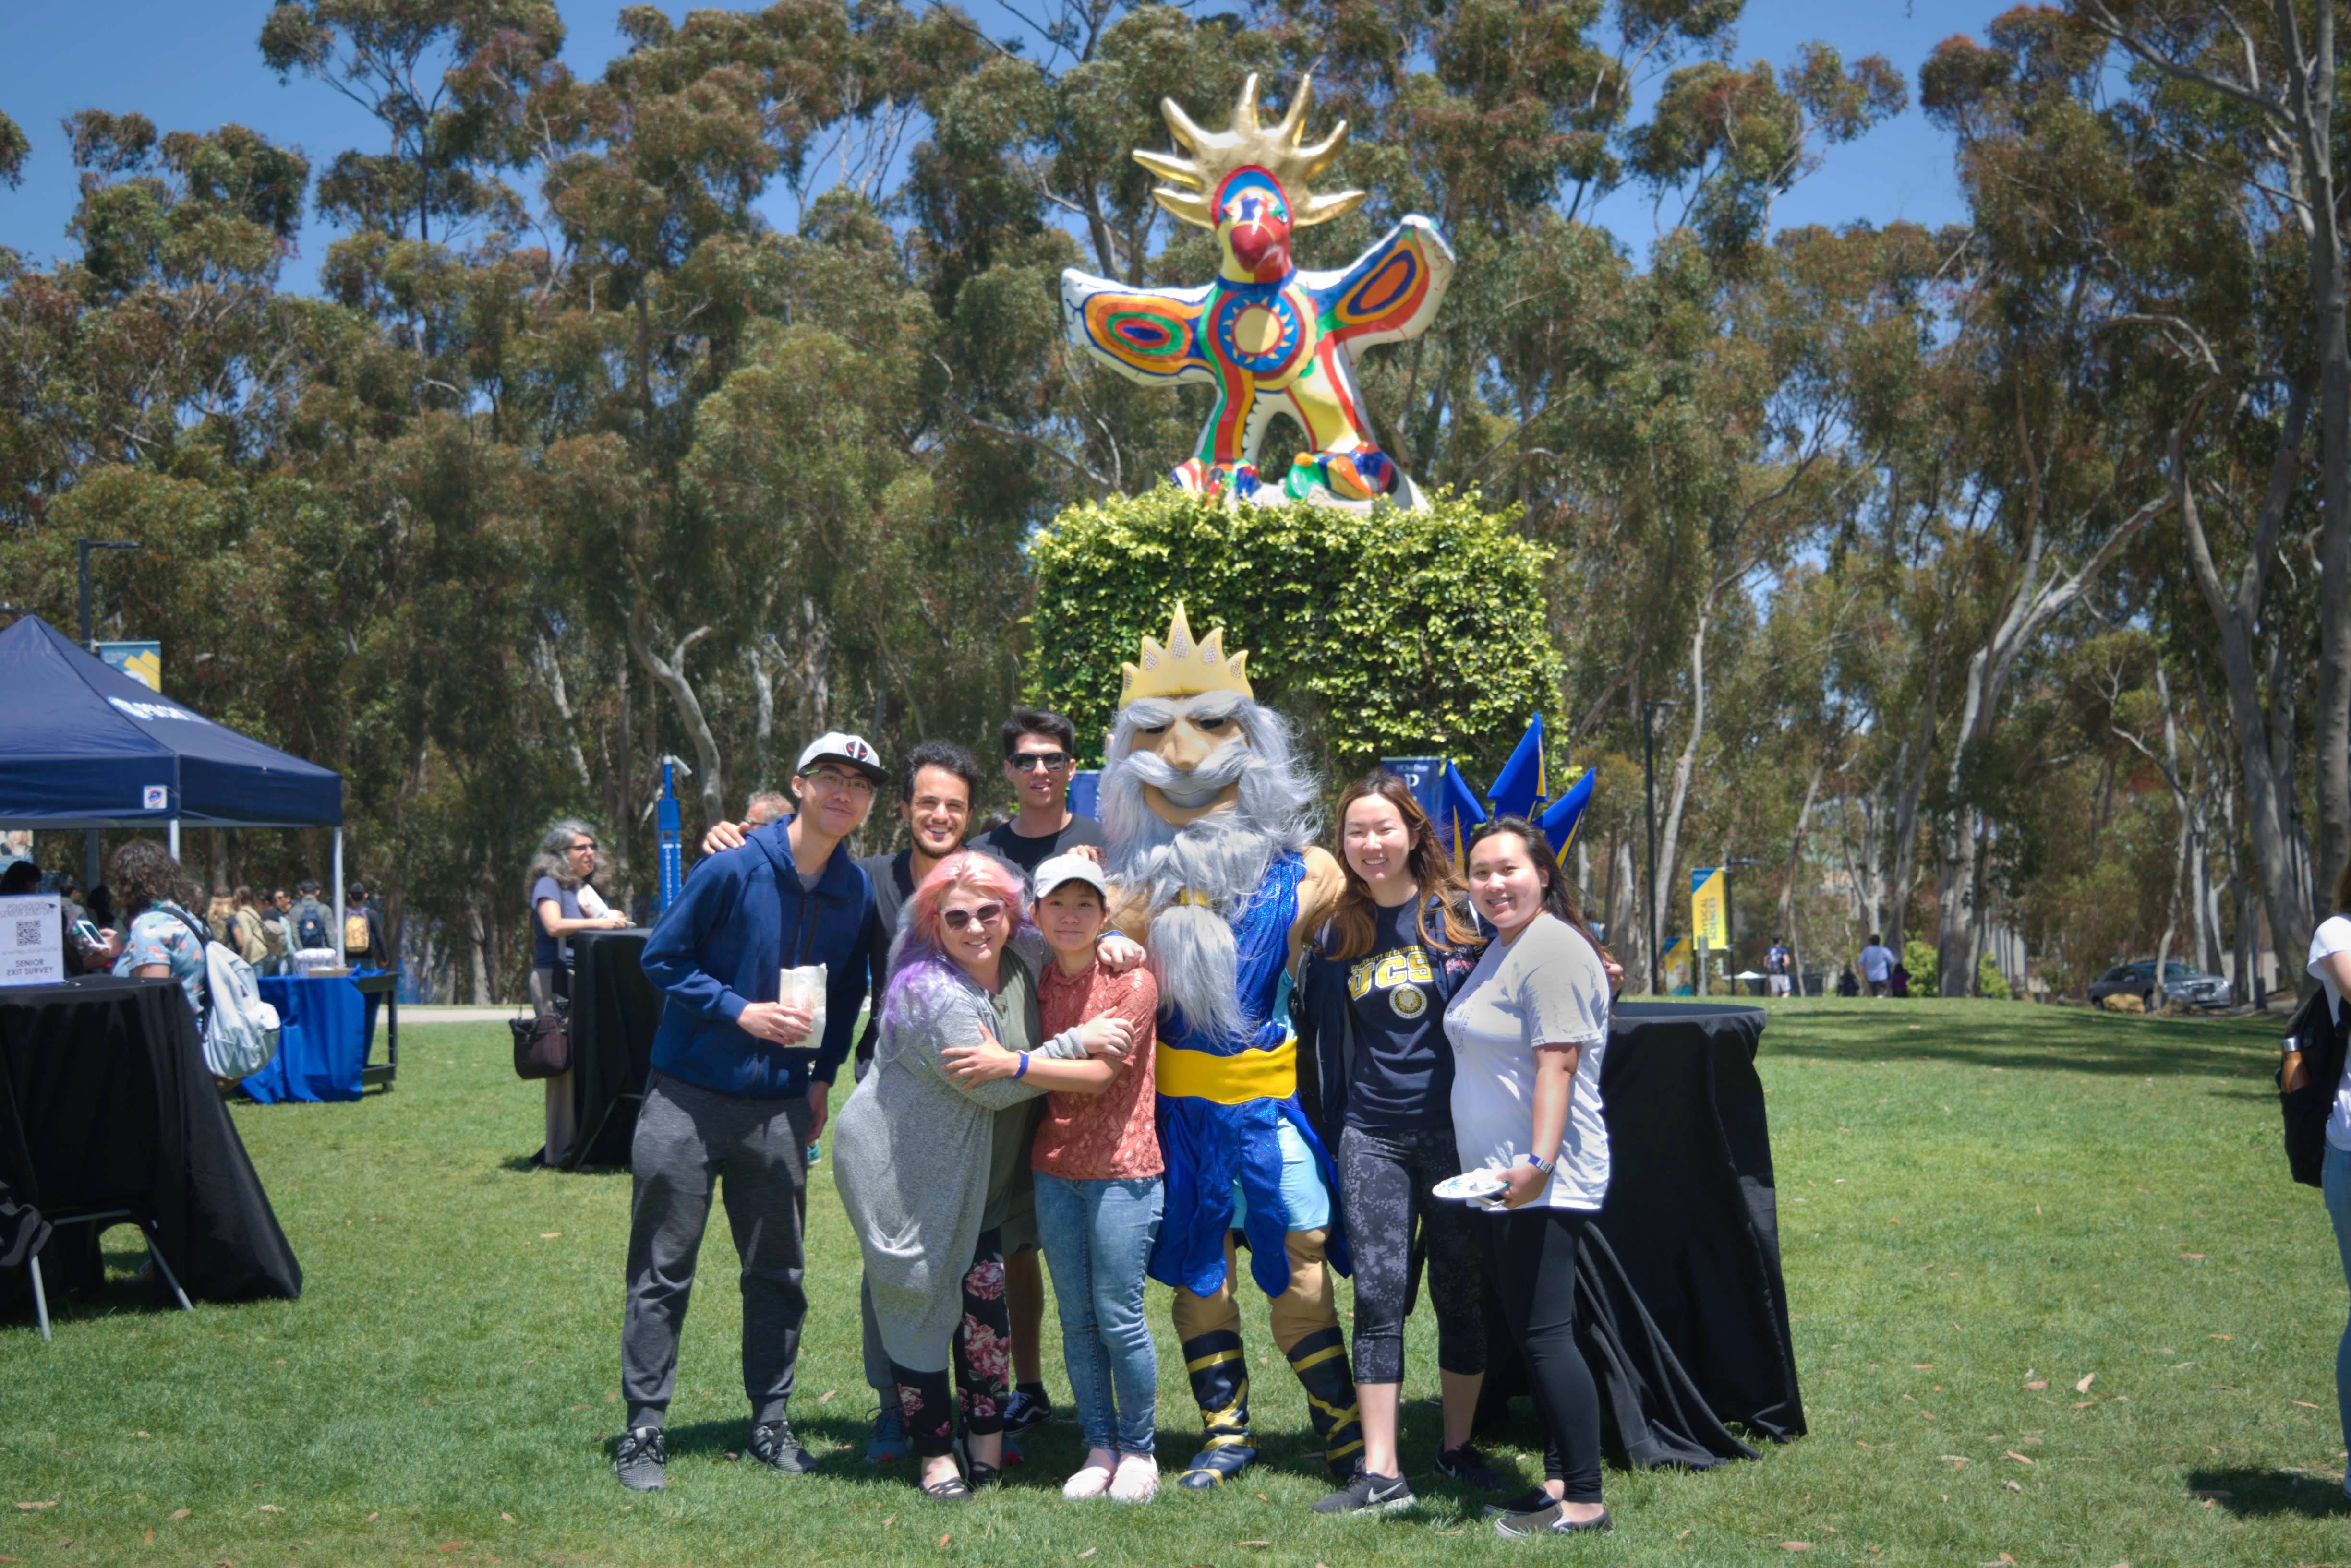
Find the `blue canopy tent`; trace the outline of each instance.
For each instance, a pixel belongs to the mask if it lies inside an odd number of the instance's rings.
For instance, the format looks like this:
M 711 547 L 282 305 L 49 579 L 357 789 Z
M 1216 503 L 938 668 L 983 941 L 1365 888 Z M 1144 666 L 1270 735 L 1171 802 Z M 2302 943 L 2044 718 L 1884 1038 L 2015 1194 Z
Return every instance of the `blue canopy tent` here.
M 37 617 L 24 616 L 0 633 L 0 826 L 55 829 L 164 826 L 175 858 L 183 823 L 206 826 L 323 826 L 334 829 L 333 892 L 337 912 L 343 908 L 342 783 L 340 774 L 244 736 L 162 696 L 92 655 Z M 340 919 L 334 920 L 339 961 L 343 961 Z

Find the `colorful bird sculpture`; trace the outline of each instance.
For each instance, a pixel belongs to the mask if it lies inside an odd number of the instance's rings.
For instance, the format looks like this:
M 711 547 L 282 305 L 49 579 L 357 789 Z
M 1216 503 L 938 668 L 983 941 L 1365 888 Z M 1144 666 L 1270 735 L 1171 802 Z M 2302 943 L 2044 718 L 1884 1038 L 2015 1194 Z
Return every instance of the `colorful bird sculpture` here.
M 1228 131 L 1203 130 L 1171 98 L 1160 106 L 1174 138 L 1191 156 L 1135 151 L 1136 161 L 1168 182 L 1153 192 L 1161 207 L 1181 221 L 1215 232 L 1222 262 L 1214 283 L 1191 289 L 1140 288 L 1069 270 L 1062 273 L 1062 306 L 1071 337 L 1100 361 L 1133 380 L 1152 385 L 1208 384 L 1217 394 L 1196 448 L 1172 475 L 1182 487 L 1208 495 L 1273 500 L 1258 480 L 1258 451 L 1273 415 L 1290 412 L 1305 431 L 1313 450 L 1299 454 L 1282 488 L 1287 497 L 1363 504 L 1383 496 L 1411 504 L 1418 494 L 1372 438 L 1353 367 L 1368 346 L 1416 337 L 1436 315 L 1456 263 L 1452 251 L 1426 218 L 1410 215 L 1343 271 L 1301 273 L 1292 263 L 1293 232 L 1339 217 L 1363 202 L 1364 192 L 1316 194 L 1310 183 L 1335 160 L 1347 134 L 1343 119 L 1320 142 L 1302 144 L 1311 78 L 1302 79 L 1281 122 L 1269 133 L 1259 126 L 1257 76 L 1242 86 Z

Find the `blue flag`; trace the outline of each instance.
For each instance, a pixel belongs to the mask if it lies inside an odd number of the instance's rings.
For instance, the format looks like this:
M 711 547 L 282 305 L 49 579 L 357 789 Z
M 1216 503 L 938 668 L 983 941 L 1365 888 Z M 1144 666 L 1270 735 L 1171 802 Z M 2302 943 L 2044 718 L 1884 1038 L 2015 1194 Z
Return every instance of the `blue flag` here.
M 1545 768 L 1542 720 L 1537 712 L 1487 793 L 1494 815 L 1528 815 L 1537 800 L 1549 795 Z
M 1459 769 L 1447 762 L 1444 769 L 1441 795 L 1437 812 L 1430 814 L 1440 841 L 1445 844 L 1457 867 L 1464 863 L 1467 841 L 1476 827 L 1486 820 L 1486 815 Z
M 1555 856 L 1563 857 L 1572 845 L 1583 814 L 1592 799 L 1596 784 L 1596 772 L 1586 766 L 1559 799 L 1545 810 L 1537 824 L 1543 831 Z

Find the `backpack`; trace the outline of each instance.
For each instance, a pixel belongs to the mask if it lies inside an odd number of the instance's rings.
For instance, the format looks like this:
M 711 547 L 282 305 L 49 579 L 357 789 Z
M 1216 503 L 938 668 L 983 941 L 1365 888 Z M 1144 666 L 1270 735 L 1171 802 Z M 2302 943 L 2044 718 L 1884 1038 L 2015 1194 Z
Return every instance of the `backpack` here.
M 344 918 L 343 931 L 344 949 L 347 958 L 366 955 L 370 949 L 370 923 L 364 911 L 348 912 Z
M 331 949 L 334 945 L 324 909 L 316 899 L 307 898 L 297 905 L 293 912 L 297 948 L 304 950 Z
M 172 910 L 202 943 L 205 960 L 204 1007 L 203 1050 L 206 1066 L 216 1077 L 240 1079 L 263 1070 L 275 1058 L 279 1040 L 280 1019 L 274 1006 L 261 1000 L 252 966 L 223 943 L 207 939 L 202 928 L 183 911 Z
M 2286 1087 L 2287 1061 L 2282 1056 L 2277 1075 L 2286 1155 L 2293 1180 L 2314 1187 L 2323 1186 L 2322 1174 L 2326 1147 L 2325 1127 L 2334 1107 L 2346 1058 L 2346 1031 L 2335 1019 L 2323 985 L 2297 1011 L 2289 1024 L 2283 1048 L 2289 1053 L 2299 1053 L 2304 1079 L 2292 1089 Z

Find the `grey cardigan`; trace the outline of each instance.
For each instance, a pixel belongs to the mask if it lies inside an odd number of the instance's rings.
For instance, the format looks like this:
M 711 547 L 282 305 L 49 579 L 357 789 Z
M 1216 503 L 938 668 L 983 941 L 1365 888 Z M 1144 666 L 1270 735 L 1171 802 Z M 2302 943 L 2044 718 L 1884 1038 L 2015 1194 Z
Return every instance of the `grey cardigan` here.
M 976 1043 L 985 1029 L 1008 1049 L 1076 1059 L 1086 1054 L 1071 1033 L 1039 1047 L 1034 974 L 1049 955 L 1034 932 L 1020 932 L 1003 957 L 1000 989 L 994 997 L 957 971 L 918 976 L 883 1016 L 873 1065 L 837 1116 L 832 1153 L 836 1185 L 860 1242 L 877 1326 L 888 1357 L 912 1372 L 944 1370 L 963 1311 L 961 1283 L 984 1226 L 996 1144 L 1000 1137 L 1025 1140 L 1029 1106 L 1044 1090 L 1009 1078 L 960 1088 L 946 1077 L 941 1055 L 949 1046 Z

